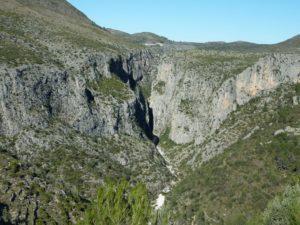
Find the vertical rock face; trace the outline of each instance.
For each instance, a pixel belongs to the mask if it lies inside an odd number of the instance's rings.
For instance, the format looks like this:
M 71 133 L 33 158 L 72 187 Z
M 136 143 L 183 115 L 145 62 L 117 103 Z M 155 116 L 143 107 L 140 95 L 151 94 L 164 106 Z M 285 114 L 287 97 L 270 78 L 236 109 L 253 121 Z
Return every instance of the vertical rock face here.
M 164 158 L 160 155 L 152 142 L 157 143 L 157 139 L 153 134 L 153 113 L 141 89 L 141 84 L 150 82 L 151 78 L 147 77 L 153 69 L 151 62 L 154 58 L 148 51 L 124 55 L 90 55 L 84 60 L 74 62 L 74 67 L 63 68 L 52 65 L 26 65 L 13 68 L 1 63 L 0 71 L 0 205 L 9 217 L 5 222 L 15 224 L 23 223 L 29 224 L 39 220 L 46 224 L 75 224 L 82 214 L 82 210 L 86 207 L 85 202 L 89 201 L 105 178 L 125 178 L 135 182 L 139 181 L 145 183 L 151 194 L 155 195 L 171 181 L 172 175 L 167 169 Z M 7 218 L 0 213 L 0 223 Z
M 236 80 L 237 104 L 242 105 L 249 101 L 252 98 L 257 96 L 261 94 L 261 92 L 271 90 L 277 88 L 279 85 L 287 83 L 300 83 L 300 55 L 289 55 L 275 54 L 270 56 L 263 58 L 255 65 L 237 76 Z
M 250 44 L 205 44 L 175 43 L 149 33 L 131 35 L 99 27 L 65 0 L 0 0 L 0 158 L 0 224 L 76 224 L 105 177 L 130 179 L 132 183 L 141 181 L 146 184 L 153 198 L 172 184 L 173 177 L 186 173 L 185 164 L 194 168 L 218 154 L 241 138 L 234 126 L 243 119 L 254 119 L 241 114 L 241 106 L 246 105 L 254 98 L 267 96 L 273 104 L 277 101 L 267 94 L 282 85 L 286 88 L 300 81 L 300 55 L 275 54 L 262 57 L 264 51 L 273 53 L 273 47 Z M 142 46 L 151 39 L 164 42 L 164 46 L 150 48 Z M 242 121 L 246 127 L 243 131 L 251 130 L 246 139 L 260 129 Z M 280 53 L 298 46 L 297 43 L 277 49 Z M 232 115 L 238 115 L 242 118 L 237 122 L 228 122 Z M 299 96 L 294 96 L 293 105 L 299 104 Z
M 226 119 L 229 113 L 235 110 L 237 106 L 241 106 L 247 103 L 252 99 L 260 96 L 262 93 L 274 90 L 282 84 L 294 84 L 300 82 L 300 57 L 293 55 L 284 55 L 276 54 L 261 59 L 253 66 L 247 69 L 235 77 L 224 82 L 213 98 L 212 104 L 215 106 L 212 115 L 215 118 L 212 123 L 212 129 L 213 133 L 219 127 L 220 123 Z
M 141 53 L 136 55 L 130 55 L 127 59 L 120 56 L 110 58 L 105 56 L 90 57 L 85 64 L 81 66 L 80 70 L 72 69 L 66 70 L 62 70 L 56 67 L 38 66 L 25 66 L 15 69 L 1 68 L 0 115 L 1 115 L 0 130 L 1 134 L 11 136 L 16 134 L 25 127 L 31 126 L 37 128 L 46 128 L 52 120 L 58 120 L 83 133 L 99 136 L 111 135 L 119 133 L 132 135 L 146 133 L 148 137 L 152 135 L 152 130 L 149 121 L 149 109 L 147 103 L 144 98 L 137 85 L 142 79 L 147 69 L 149 59 L 147 53 Z M 109 94 L 116 88 L 114 95 Z
M 180 59 L 166 60 L 159 65 L 157 74 L 152 86 L 152 94 L 150 100 L 150 105 L 153 110 L 154 118 L 154 134 L 161 135 L 165 130 L 169 130 L 169 137 L 175 144 L 183 144 L 194 143 L 194 145 L 201 145 L 218 130 L 220 126 L 227 118 L 229 114 L 237 109 L 237 107 L 247 104 L 252 99 L 261 96 L 261 94 L 274 90 L 281 85 L 286 84 L 294 84 L 300 82 L 300 56 L 291 54 L 275 54 L 260 58 L 255 64 L 232 76 L 226 79 L 221 75 L 227 72 L 226 68 L 227 64 L 220 65 L 214 64 L 215 67 L 221 67 L 220 73 L 217 72 L 208 65 L 201 65 L 199 69 L 186 69 L 185 64 Z M 234 67 L 234 63 L 232 63 L 230 68 Z

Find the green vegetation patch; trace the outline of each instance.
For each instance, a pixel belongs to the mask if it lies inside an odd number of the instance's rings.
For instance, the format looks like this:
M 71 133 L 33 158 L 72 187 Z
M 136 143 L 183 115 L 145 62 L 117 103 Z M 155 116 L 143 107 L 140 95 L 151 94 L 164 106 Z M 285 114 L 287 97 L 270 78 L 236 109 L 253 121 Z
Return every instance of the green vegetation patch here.
M 42 19 L 36 19 L 31 16 L 11 12 L 7 12 L 0 10 L 0 33 L 3 34 L 2 40 L 0 42 L 0 61 L 7 64 L 11 66 L 17 66 L 27 64 L 42 64 L 46 63 L 53 64 L 61 68 L 63 67 L 62 63 L 57 60 L 55 55 L 49 51 L 48 47 L 41 43 L 40 40 L 44 40 L 53 37 L 48 32 L 48 30 L 44 27 L 49 27 L 49 23 L 48 23 Z
M 4 10 L 0 10 L 0 21 L 1 19 L 0 28 L 0 32 L 5 32 L 20 37 L 25 35 L 25 33 L 22 28 L 23 28 L 23 24 L 25 19 L 24 16 L 22 16 L 16 13 L 3 11 Z
M 160 139 L 160 144 L 163 148 L 168 149 L 173 148 L 171 147 L 177 146 L 177 144 L 169 138 L 170 133 L 171 129 L 170 127 L 167 127 L 163 133 L 161 134 Z
M 200 54 L 196 55 L 196 58 L 199 63 L 205 65 L 211 65 L 216 63 L 220 63 L 224 64 L 229 63 L 236 61 L 240 61 L 239 65 L 251 65 L 258 60 L 257 56 L 253 54 L 254 55 L 251 54 L 247 55 L 246 53 L 245 55 L 239 54 L 234 55 L 236 54 L 214 53 L 216 54 Z
M 0 62 L 6 63 L 13 66 L 16 66 L 24 64 L 30 64 L 28 63 L 35 64 L 43 64 L 42 56 L 38 54 L 38 53 L 23 45 L 18 44 L 11 41 L 4 40 L 0 42 Z
M 160 81 L 152 88 L 161 95 L 165 92 L 165 87 L 166 83 L 164 81 Z
M 82 35 L 83 34 L 73 32 L 66 29 L 67 30 L 60 30 L 60 31 L 56 33 L 56 37 L 58 37 L 71 43 L 77 46 L 78 47 L 91 49 L 99 51 L 112 51 L 110 50 L 118 51 L 118 47 L 108 43 L 107 42 L 103 40 L 99 40 L 87 37 Z
M 194 114 L 193 103 L 194 105 L 193 101 L 192 101 L 188 99 L 181 99 L 179 106 L 179 110 L 187 115 L 191 116 L 195 115 Z
M 300 95 L 300 83 L 297 83 L 295 86 L 295 91 L 297 95 Z
M 146 84 L 142 84 L 140 88 L 140 89 L 142 93 L 145 98 L 145 99 L 149 99 L 151 95 L 151 85 Z
M 105 96 L 111 96 L 116 99 L 122 101 L 126 101 L 130 99 L 133 95 L 127 84 L 124 83 L 114 75 L 110 78 L 106 78 L 106 77 L 101 78 L 98 82 L 94 81 L 88 84 L 89 87 Z
M 277 118 L 276 118 L 278 123 L 283 124 L 290 124 L 293 126 L 295 126 L 300 125 L 300 111 L 298 106 L 293 107 L 289 107 L 287 106 L 285 107 L 280 107 L 277 111 Z
M 189 149 L 193 148 L 194 144 L 194 142 L 195 141 L 184 144 L 178 144 L 175 142 L 169 137 L 171 129 L 170 127 L 167 127 L 162 133 L 159 138 L 159 146 L 163 148 L 166 155 L 171 161 L 176 162 L 178 158 L 182 155 L 182 152 L 187 151 L 185 150 Z M 182 173 L 186 172 L 185 170 L 187 169 L 186 165 L 186 161 L 181 159 L 182 161 L 178 167 Z
M 298 184 L 292 186 L 288 186 L 283 193 L 272 200 L 268 205 L 264 212 L 260 214 L 248 222 L 247 225 L 274 225 L 272 224 L 281 225 L 296 225 L 300 224 L 300 185 Z
M 212 76 L 221 76 L 221 81 L 224 81 L 234 76 L 239 74 L 249 67 L 255 64 L 263 55 L 261 54 L 249 54 L 251 53 L 246 54 L 230 52 L 225 52 L 213 51 L 209 52 L 205 51 L 189 50 L 184 53 L 185 60 L 182 62 L 185 62 L 185 69 L 189 71 L 190 70 L 195 70 L 201 74 L 206 73 Z
M 136 184 L 134 186 L 124 179 L 117 181 L 108 180 L 98 190 L 97 195 L 93 203 L 85 213 L 84 219 L 78 223 L 81 225 L 144 225 L 148 224 L 167 225 L 168 221 L 167 215 L 162 216 L 155 212 L 152 207 L 147 189 L 145 185 L 141 183 Z

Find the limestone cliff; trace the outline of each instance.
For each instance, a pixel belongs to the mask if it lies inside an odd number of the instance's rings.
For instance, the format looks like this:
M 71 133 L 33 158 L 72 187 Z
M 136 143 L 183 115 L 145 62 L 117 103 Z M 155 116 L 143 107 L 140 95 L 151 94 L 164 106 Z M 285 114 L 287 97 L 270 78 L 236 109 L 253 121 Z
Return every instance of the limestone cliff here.
M 263 111 L 276 110 L 277 105 L 298 104 L 299 91 L 294 91 L 295 84 L 300 83 L 300 58 L 297 37 L 290 41 L 268 46 L 249 43 L 176 43 L 150 33 L 132 35 L 98 26 L 65 1 L 51 0 L 0 0 L 0 212 L 0 224 L 75 224 L 90 203 L 92 197 L 105 178 L 125 178 L 132 183 L 142 182 L 147 185 L 152 201 L 163 190 L 168 190 L 176 179 L 181 180 L 191 168 L 196 169 L 238 141 L 248 138 L 260 129 L 258 117 L 263 115 Z M 158 41 L 159 45 L 153 45 L 149 42 Z
M 252 60 L 253 65 L 248 64 L 254 56 L 247 55 L 235 56 L 224 53 L 223 62 L 217 61 L 213 63 L 207 62 L 207 58 L 214 57 L 213 53 L 205 52 L 198 55 L 200 64 L 192 66 L 185 59 L 183 54 L 177 59 L 175 57 L 164 60 L 158 67 L 158 72 L 152 86 L 152 94 L 150 98 L 150 105 L 153 110 L 154 118 L 154 134 L 161 135 L 168 130 L 167 136 L 174 144 L 181 145 L 189 145 L 199 149 L 190 154 L 194 155 L 202 154 L 202 160 L 208 160 L 224 149 L 226 145 L 222 147 L 222 143 L 210 145 L 208 141 L 216 132 L 231 113 L 246 104 L 251 100 L 274 90 L 283 85 L 295 84 L 300 82 L 300 56 L 293 54 L 272 54 L 264 56 L 255 56 L 257 60 Z M 181 156 L 181 160 L 193 156 L 189 155 Z M 246 61 L 245 66 L 242 61 Z M 209 145 L 208 149 L 205 145 Z

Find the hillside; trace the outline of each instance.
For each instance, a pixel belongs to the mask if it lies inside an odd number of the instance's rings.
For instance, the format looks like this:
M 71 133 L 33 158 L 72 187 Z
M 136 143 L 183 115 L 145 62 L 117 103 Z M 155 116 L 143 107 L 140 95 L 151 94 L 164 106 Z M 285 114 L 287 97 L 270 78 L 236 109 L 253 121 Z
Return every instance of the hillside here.
M 259 53 L 274 53 L 278 52 L 287 53 L 299 53 L 299 35 L 296 36 L 291 38 L 285 41 L 275 44 L 259 44 L 248 42 L 243 41 L 229 42 L 218 42 L 196 43 L 188 43 L 182 42 L 176 43 L 182 46 L 187 46 L 198 49 L 206 50 L 227 51 L 231 51 Z
M 170 224 L 176 225 L 195 224 L 244 224 L 254 218 L 267 207 L 268 202 L 282 193 L 285 187 L 299 182 L 300 152 L 299 138 L 300 70 L 299 36 L 274 45 L 263 45 L 245 42 L 226 43 L 222 42 L 198 43 L 175 42 L 148 32 L 131 34 L 98 26 L 65 0 L 0 0 L 0 209 L 0 224 L 75 224 L 83 219 L 86 210 L 93 204 L 98 188 L 103 186 L 106 179 L 124 180 L 132 185 L 139 183 L 145 184 L 149 194 L 149 198 L 156 214 L 168 215 Z
M 271 97 L 275 100 L 265 103 L 265 97 L 252 101 L 250 105 L 245 108 L 231 114 L 226 123 L 232 125 L 244 121 L 249 130 L 246 134 L 241 127 L 239 127 L 241 136 L 239 140 L 226 149 L 224 154 L 219 155 L 201 166 L 189 174 L 175 186 L 173 191 L 168 196 L 168 206 L 174 214 L 176 224 L 190 224 L 196 216 L 198 218 L 196 224 L 245 224 L 252 218 L 254 218 L 267 207 L 267 203 L 284 190 L 287 184 L 294 184 L 299 181 L 299 161 L 300 157 L 299 122 L 299 105 L 291 105 L 292 98 L 295 94 L 295 87 L 291 87 L 287 90 L 279 89 Z M 278 96 L 285 97 L 279 99 Z
M 171 41 L 164 37 L 154 34 L 155 33 L 145 32 L 132 34 L 128 34 L 128 33 L 112 29 L 108 29 L 111 33 L 121 37 L 130 41 L 132 41 L 138 44 L 152 46 L 150 45 L 161 44 L 170 44 L 171 42 Z

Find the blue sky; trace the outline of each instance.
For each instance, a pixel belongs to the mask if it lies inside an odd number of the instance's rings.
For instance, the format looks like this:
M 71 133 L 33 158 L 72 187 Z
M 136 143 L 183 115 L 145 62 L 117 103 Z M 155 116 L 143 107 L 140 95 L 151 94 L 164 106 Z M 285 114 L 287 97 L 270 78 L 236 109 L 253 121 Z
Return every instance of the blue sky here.
M 69 2 L 82 11 L 91 19 L 99 25 L 124 31 L 129 33 L 133 33 L 147 31 L 165 36 L 172 40 L 181 41 L 205 42 L 210 41 L 227 41 L 227 42 L 240 40 L 261 43 L 276 43 L 287 39 L 300 33 L 300 0 L 68 0 Z

